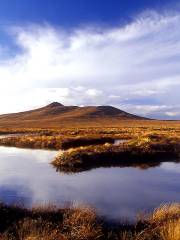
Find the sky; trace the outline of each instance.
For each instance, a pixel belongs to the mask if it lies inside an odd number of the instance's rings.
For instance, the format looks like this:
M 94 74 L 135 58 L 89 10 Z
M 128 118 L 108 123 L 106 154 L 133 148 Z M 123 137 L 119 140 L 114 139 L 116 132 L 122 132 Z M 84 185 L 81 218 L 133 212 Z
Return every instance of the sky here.
M 46 105 L 52 102 L 57 101 L 65 105 L 111 105 L 132 113 L 148 117 L 162 119 L 180 119 L 180 7 L 180 2 L 168 0 L 67 0 L 0 0 L 0 114 L 27 110 Z

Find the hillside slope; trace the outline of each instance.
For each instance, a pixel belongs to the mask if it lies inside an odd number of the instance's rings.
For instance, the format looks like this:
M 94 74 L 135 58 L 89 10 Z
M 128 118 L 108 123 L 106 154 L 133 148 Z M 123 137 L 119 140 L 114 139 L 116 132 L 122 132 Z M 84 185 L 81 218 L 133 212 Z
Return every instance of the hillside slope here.
M 144 118 L 128 113 L 114 107 L 110 106 L 88 106 L 84 107 L 72 106 L 65 106 L 59 103 L 55 102 L 44 107 L 33 110 L 23 112 L 8 114 L 0 115 L 0 127 L 59 127 L 66 124 L 74 125 L 79 124 L 87 124 L 91 123 L 92 125 L 97 123 L 116 122 L 122 120 L 143 120 Z

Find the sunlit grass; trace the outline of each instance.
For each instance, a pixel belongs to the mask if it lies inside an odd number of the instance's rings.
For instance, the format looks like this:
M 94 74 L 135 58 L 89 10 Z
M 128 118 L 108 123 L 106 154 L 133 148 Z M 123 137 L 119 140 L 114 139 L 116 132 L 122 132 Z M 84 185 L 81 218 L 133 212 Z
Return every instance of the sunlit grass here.
M 110 165 L 125 165 L 137 163 L 146 163 L 154 161 L 154 163 L 164 161 L 178 161 L 180 154 L 180 138 L 177 134 L 173 136 L 164 135 L 155 133 L 145 133 L 125 142 L 119 143 L 119 145 L 112 144 L 108 143 L 99 145 L 81 146 L 76 148 L 72 148 L 65 151 L 59 153 L 56 157 L 52 163 L 57 169 L 65 171 L 74 171 L 77 169 L 84 169 L 92 167 L 96 167 Z
M 54 207 L 42 207 L 29 210 L 23 208 L 8 206 L 1 204 L 0 209 L 0 240 L 30 240 L 28 239 L 42 240 L 94 240 L 92 239 L 103 240 L 107 239 L 112 240 L 180 240 L 180 203 L 174 203 L 160 206 L 147 216 L 141 217 L 136 223 L 132 224 L 123 223 L 114 225 L 112 224 L 108 224 L 101 218 L 97 216 L 95 210 L 92 209 L 86 206 L 73 207 L 69 207 L 62 209 L 58 209 Z
M 180 128 L 178 124 L 167 125 L 157 126 L 157 122 L 155 120 L 154 125 L 149 125 L 142 121 L 140 126 L 127 126 L 127 125 L 116 127 L 101 127 L 91 128 L 93 127 L 85 128 L 80 127 L 75 128 L 49 129 L 12 129 L 12 133 L 23 132 L 22 136 L 3 138 L 0 139 L 0 145 L 26 148 L 43 149 L 65 150 L 62 154 L 62 150 L 53 162 L 54 166 L 61 169 L 65 167 L 76 168 L 78 167 L 83 168 L 92 167 L 103 166 L 109 164 L 122 164 L 136 163 L 137 161 L 142 162 L 142 160 L 150 161 L 153 159 L 165 159 L 163 158 L 179 159 L 180 155 Z M 118 144 L 114 144 L 115 140 L 126 140 L 126 142 Z M 10 132 L 10 129 L 1 129 L 0 133 Z

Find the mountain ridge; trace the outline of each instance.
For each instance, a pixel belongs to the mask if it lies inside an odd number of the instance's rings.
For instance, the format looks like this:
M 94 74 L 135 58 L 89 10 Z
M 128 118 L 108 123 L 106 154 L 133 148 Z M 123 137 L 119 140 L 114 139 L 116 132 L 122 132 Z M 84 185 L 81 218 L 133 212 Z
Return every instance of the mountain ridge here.
M 0 115 L 0 127 L 6 126 L 10 127 L 15 126 L 27 127 L 28 124 L 29 127 L 40 126 L 40 122 L 42 122 L 43 127 L 47 127 L 50 125 L 58 126 L 59 124 L 68 122 L 73 124 L 77 122 L 85 122 L 83 121 L 92 122 L 114 121 L 127 120 L 145 120 L 146 118 L 131 114 L 120 109 L 116 108 L 112 106 L 86 106 L 82 107 L 78 106 L 65 106 L 62 104 L 57 102 L 53 102 L 43 107 L 27 111 L 15 113 L 12 113 Z

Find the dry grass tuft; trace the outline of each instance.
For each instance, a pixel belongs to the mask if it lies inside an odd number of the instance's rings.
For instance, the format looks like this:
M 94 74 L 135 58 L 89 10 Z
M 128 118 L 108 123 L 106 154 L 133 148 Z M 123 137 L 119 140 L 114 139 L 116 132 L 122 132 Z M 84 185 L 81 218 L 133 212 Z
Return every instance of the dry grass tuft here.
M 82 206 L 74 208 L 57 209 L 53 207 L 33 209 L 29 210 L 2 205 L 0 209 L 0 216 L 2 215 L 0 226 L 2 228 L 0 232 L 0 239 L 3 240 L 180 240 L 180 203 L 176 203 L 174 204 L 169 204 L 161 206 L 154 210 L 154 212 L 148 216 L 144 217 L 135 224 L 133 225 L 128 225 L 124 224 L 108 227 L 106 223 L 101 220 L 101 223 L 100 223 L 94 210 L 85 206 Z
M 165 221 L 171 220 L 175 220 L 180 217 L 180 205 L 179 203 L 176 203 L 172 204 L 166 204 L 162 205 L 156 209 L 154 211 L 150 217 L 149 220 L 151 224 L 157 223 L 161 223 Z
M 148 227 L 146 228 L 139 234 L 136 237 L 137 240 L 180 240 L 180 206 L 179 202 L 174 204 L 169 204 L 163 205 L 156 209 L 154 211 L 146 220 Z
M 3 240 L 49 240 L 56 240 L 54 239 L 61 240 L 65 240 L 64 236 L 60 233 L 60 229 L 56 226 L 55 227 L 52 223 L 44 221 L 40 218 L 41 219 L 34 219 L 26 218 L 21 221 L 18 222 L 13 233 L 9 232 L 3 234 L 2 239 Z
M 96 212 L 92 209 L 84 206 L 76 207 L 70 207 L 62 209 L 58 209 L 52 206 L 34 208 L 30 210 L 24 209 L 8 206 L 1 204 L 0 213 L 0 217 L 2 214 L 2 218 L 0 220 L 0 228 L 4 223 L 4 225 L 0 232 L 0 240 L 94 240 L 98 240 L 102 239 L 102 225 L 98 222 Z
M 160 227 L 159 231 L 161 239 L 164 240 L 179 240 L 180 238 L 180 219 L 176 219 L 178 220 L 173 220 L 168 222 Z
M 65 233 L 66 238 L 69 240 L 73 239 L 76 240 L 90 240 L 95 239 L 93 240 L 100 239 L 102 236 L 102 229 L 100 224 L 98 224 L 96 214 L 93 210 L 87 207 L 83 206 L 79 207 L 81 208 L 71 209 L 65 213 L 64 218 L 63 226 L 63 230 Z

